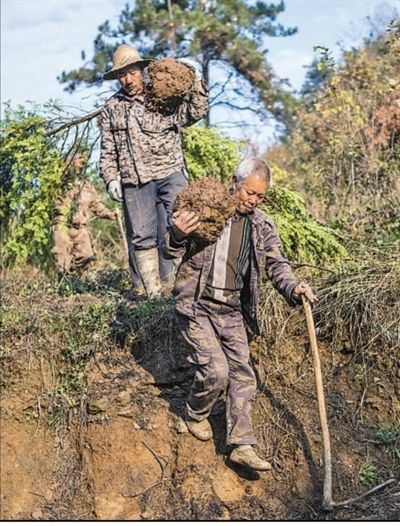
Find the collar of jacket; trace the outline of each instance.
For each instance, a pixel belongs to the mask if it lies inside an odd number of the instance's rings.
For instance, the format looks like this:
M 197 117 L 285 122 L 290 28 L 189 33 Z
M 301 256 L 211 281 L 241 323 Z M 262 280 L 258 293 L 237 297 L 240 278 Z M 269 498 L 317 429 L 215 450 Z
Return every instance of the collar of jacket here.
M 143 103 L 144 101 L 144 97 L 141 95 L 136 96 L 132 97 L 128 96 L 122 88 L 115 94 L 118 96 L 118 97 L 129 102 L 139 101 L 137 102 Z
M 257 207 L 254 211 L 249 213 L 248 216 L 250 220 L 253 224 L 260 224 L 265 220 L 266 214 L 265 214 L 260 210 Z

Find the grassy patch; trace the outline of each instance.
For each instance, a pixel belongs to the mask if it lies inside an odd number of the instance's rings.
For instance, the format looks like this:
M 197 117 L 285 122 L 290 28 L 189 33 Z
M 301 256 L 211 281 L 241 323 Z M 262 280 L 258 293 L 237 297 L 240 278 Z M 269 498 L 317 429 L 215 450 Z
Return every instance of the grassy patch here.
M 400 460 L 400 426 L 397 424 L 393 424 L 386 427 L 381 428 L 376 432 L 375 437 L 379 445 L 383 446 L 387 452 L 394 456 L 396 460 Z
M 370 464 L 365 465 L 360 471 L 359 476 L 359 480 L 362 485 L 366 486 L 370 486 L 373 482 L 375 478 L 377 471 L 377 469 L 375 465 L 370 463 Z

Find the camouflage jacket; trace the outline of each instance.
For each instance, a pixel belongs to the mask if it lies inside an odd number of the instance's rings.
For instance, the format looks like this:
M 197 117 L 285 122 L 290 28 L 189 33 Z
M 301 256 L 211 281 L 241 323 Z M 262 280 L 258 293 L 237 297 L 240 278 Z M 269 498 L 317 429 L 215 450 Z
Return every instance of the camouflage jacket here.
M 143 98 L 128 98 L 121 89 L 109 99 L 105 105 L 99 118 L 101 133 L 100 174 L 106 185 L 120 174 L 122 184 L 132 184 L 145 183 L 154 179 L 162 179 L 177 171 L 185 169 L 183 154 L 180 139 L 180 128 L 192 125 L 204 117 L 208 109 L 208 92 L 201 78 L 197 77 L 191 91 L 186 97 L 176 108 L 172 114 L 166 116 L 150 110 L 145 107 Z
M 284 297 L 291 307 L 296 305 L 300 302 L 293 296 L 293 290 L 298 282 L 292 271 L 289 263 L 282 254 L 280 249 L 281 243 L 273 220 L 257 208 L 250 218 L 252 224 L 249 284 L 242 289 L 241 296 L 241 305 L 244 318 L 253 334 L 261 334 L 258 312 L 259 295 L 263 277 L 268 276 L 274 286 Z M 196 315 L 196 306 L 203 293 L 212 264 L 215 244 L 200 247 L 194 240 L 189 238 L 181 243 L 176 243 L 170 230 L 164 237 L 163 248 L 165 256 L 171 258 L 182 257 L 182 262 L 178 270 L 173 294 L 176 301 L 176 310 L 182 315 L 192 318 Z
M 77 180 L 74 184 L 66 188 L 63 195 L 56 200 L 54 212 L 53 225 L 64 225 L 67 227 L 73 227 L 77 228 L 84 227 L 88 224 L 90 212 L 92 212 L 99 217 L 110 219 L 115 219 L 114 213 L 107 208 L 101 201 L 97 192 L 93 185 L 88 180 Z

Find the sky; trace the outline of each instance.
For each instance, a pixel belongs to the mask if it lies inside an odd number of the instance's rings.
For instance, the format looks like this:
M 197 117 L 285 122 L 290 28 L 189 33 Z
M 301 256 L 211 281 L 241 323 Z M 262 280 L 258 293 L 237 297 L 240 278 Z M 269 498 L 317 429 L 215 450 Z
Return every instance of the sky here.
M 60 100 L 76 114 L 91 110 L 97 96 L 109 97 L 113 87 L 106 83 L 101 88 L 81 89 L 73 95 L 67 94 L 56 78 L 61 72 L 77 68 L 82 64 L 81 51 L 85 50 L 86 56 L 90 58 L 98 25 L 109 19 L 113 27 L 118 23 L 118 16 L 126 2 L 118 0 L 1 0 L 1 102 L 10 101 L 13 107 L 19 104 L 25 104 L 28 100 L 43 103 L 52 98 Z M 400 0 L 285 0 L 286 11 L 277 18 L 284 26 L 298 26 L 298 33 L 290 37 L 268 37 L 265 46 L 269 49 L 268 58 L 279 77 L 287 78 L 295 89 L 300 89 L 305 75 L 305 66 L 311 62 L 313 57 L 313 46 L 319 45 L 329 47 L 335 56 L 339 56 L 339 42 L 343 42 L 347 47 L 359 43 L 366 31 L 364 22 L 367 16 L 375 17 L 393 8 L 400 9 Z M 267 124 L 251 131 L 256 142 L 259 135 L 272 136 L 272 127 Z

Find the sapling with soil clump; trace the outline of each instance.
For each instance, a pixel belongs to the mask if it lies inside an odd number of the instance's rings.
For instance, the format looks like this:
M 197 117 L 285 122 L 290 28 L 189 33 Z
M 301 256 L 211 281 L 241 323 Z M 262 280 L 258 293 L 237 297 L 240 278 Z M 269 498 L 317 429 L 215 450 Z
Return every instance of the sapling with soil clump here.
M 174 107 L 182 100 L 192 87 L 195 79 L 195 73 L 194 69 L 169 57 L 153 62 L 147 67 L 146 97 L 146 106 L 153 110 L 167 113 L 173 111 Z
M 179 211 L 190 211 L 195 213 L 199 218 L 199 226 L 191 236 L 207 243 L 212 243 L 216 241 L 227 224 L 229 220 L 235 213 L 238 202 L 236 198 L 232 195 L 224 184 L 214 178 L 206 177 L 195 182 L 191 183 L 187 189 L 179 193 L 175 201 L 174 208 Z

